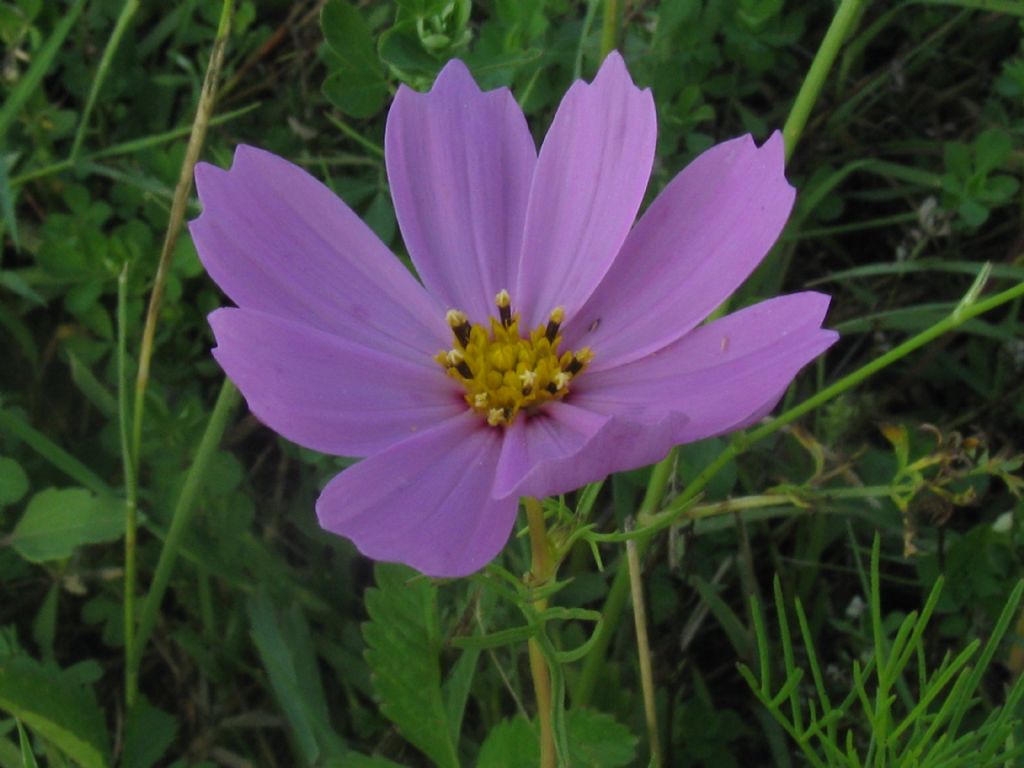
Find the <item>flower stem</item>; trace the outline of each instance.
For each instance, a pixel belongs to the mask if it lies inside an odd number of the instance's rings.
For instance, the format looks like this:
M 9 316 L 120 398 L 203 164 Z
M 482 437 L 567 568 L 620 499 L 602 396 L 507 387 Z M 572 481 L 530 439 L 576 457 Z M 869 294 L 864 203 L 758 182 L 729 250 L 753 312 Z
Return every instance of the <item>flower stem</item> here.
M 155 332 L 171 262 L 185 216 L 188 199 L 192 186 L 194 167 L 198 160 L 216 101 L 217 85 L 227 43 L 234 9 L 234 0 L 224 0 L 208 66 L 204 78 L 198 105 L 180 174 L 174 193 L 168 224 L 148 305 L 139 356 L 139 365 L 136 382 L 131 446 L 135 469 L 138 470 L 145 396 L 148 384 Z
M 618 0 L 605 0 L 602 29 L 601 48 L 601 59 L 603 60 L 611 51 L 615 50 L 618 44 L 620 16 L 620 9 Z
M 539 732 L 540 768 L 555 768 L 557 758 L 553 731 L 551 678 L 543 653 L 537 640 L 529 639 L 528 646 L 530 666 L 537 706 Z M 532 558 L 531 567 L 527 579 L 530 587 L 542 586 L 553 577 L 553 562 L 547 536 L 542 505 L 535 497 L 523 497 L 523 504 L 526 510 Z M 538 612 L 543 612 L 547 607 L 546 597 L 534 601 L 533 606 Z
M 841 0 L 840 5 L 813 60 L 795 100 L 783 129 L 785 148 L 785 156 L 787 163 L 801 136 L 811 111 L 819 96 L 825 80 L 842 46 L 848 35 L 853 22 L 858 16 L 864 0 Z
M 650 753 L 650 767 L 660 768 L 662 760 L 658 731 L 654 684 L 649 639 L 647 629 L 642 576 L 636 541 L 627 541 L 626 546 L 627 560 L 634 614 L 634 621 L 644 706 Z

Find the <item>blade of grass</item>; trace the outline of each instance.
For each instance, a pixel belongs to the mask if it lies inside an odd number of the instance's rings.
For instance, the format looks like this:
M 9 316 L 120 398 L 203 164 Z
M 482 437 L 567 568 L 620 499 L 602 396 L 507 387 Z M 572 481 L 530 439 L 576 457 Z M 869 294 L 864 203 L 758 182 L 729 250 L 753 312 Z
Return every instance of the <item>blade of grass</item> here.
M 99 495 L 108 496 L 113 493 L 109 485 L 81 462 L 42 433 L 10 412 L 0 408 L 0 430 L 19 439 L 35 451 L 55 467 L 63 472 L 82 486 Z
M 75 161 L 80 151 L 81 147 L 96 100 L 109 71 L 111 62 L 129 23 L 139 7 L 139 0 L 125 0 L 116 23 L 102 55 L 92 80 L 84 109 L 80 117 L 69 158 L 71 162 Z

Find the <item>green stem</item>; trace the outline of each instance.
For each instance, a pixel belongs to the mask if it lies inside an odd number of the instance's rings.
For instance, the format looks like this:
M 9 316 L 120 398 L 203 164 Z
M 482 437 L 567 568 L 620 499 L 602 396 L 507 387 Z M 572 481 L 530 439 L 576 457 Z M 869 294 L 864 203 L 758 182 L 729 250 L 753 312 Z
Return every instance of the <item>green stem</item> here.
M 582 706 L 589 704 L 593 695 L 599 673 L 614 633 L 607 627 L 616 626 L 624 609 L 629 590 L 629 574 L 620 561 L 612 587 L 602 609 L 603 622 L 597 631 L 591 651 L 584 659 L 579 683 L 575 691 L 574 700 Z M 660 507 L 668 482 L 676 464 L 677 448 L 673 448 L 665 458 L 654 466 L 638 515 L 641 523 Z M 646 539 L 640 543 L 637 555 L 642 555 L 646 544 Z
M 234 12 L 234 0 L 224 0 L 209 63 L 206 71 L 190 137 L 175 190 L 167 229 L 147 310 L 140 349 L 138 371 L 136 380 L 131 449 L 135 468 L 138 469 L 145 398 L 153 350 L 155 332 L 173 253 L 181 230 L 192 185 L 194 168 L 203 145 L 215 102 L 219 75 L 229 37 L 231 20 Z
M 785 157 L 788 162 L 801 136 L 809 116 L 819 96 L 825 80 L 842 46 L 848 35 L 853 22 L 857 18 L 864 0 L 842 0 L 809 69 L 795 100 L 783 130 L 786 152 Z
M 621 12 L 618 0 L 605 0 L 602 29 L 601 48 L 601 59 L 603 60 L 611 51 L 615 50 L 618 44 Z
M 238 391 L 230 381 L 225 379 L 177 500 L 151 584 L 143 602 L 133 653 L 128 660 L 128 674 L 137 678 L 143 652 L 154 627 L 160 606 L 181 545 L 182 536 L 189 526 L 195 511 L 195 499 L 205 477 L 215 450 L 219 444 L 238 399 Z
M 658 730 L 654 683 L 644 598 L 641 566 L 636 542 L 630 541 L 626 543 L 627 560 L 633 606 L 635 631 L 644 707 L 650 753 L 650 768 L 661 768 L 662 758 Z
M 80 169 L 87 171 L 92 161 L 134 153 L 140 150 L 166 143 L 190 134 L 192 130 L 192 124 L 169 130 L 161 133 L 131 140 L 108 147 L 86 155 L 80 159 Z M 13 189 L 31 181 L 53 175 L 74 168 L 76 163 L 70 159 L 65 159 L 10 178 L 9 182 Z M 219 125 L 247 114 L 260 106 L 258 102 L 221 115 L 210 120 L 210 126 Z
M 124 589 L 124 619 L 125 701 L 129 710 L 134 706 L 138 689 L 136 672 L 128 662 L 134 653 L 135 635 L 136 548 L 138 519 L 137 510 L 137 478 L 130 446 L 130 408 L 126 376 L 127 292 L 128 265 L 126 262 L 119 276 L 117 302 L 117 381 L 119 422 L 125 490 Z
M 540 768 L 555 768 L 557 760 L 553 728 L 552 690 L 550 672 L 541 646 L 536 638 L 531 638 L 528 642 L 529 661 L 537 705 L 537 714 L 539 729 Z M 547 534 L 541 502 L 535 498 L 524 496 L 523 501 L 527 516 L 532 559 L 528 582 L 531 587 L 543 586 L 554 576 L 554 564 Z M 539 613 L 543 613 L 547 607 L 546 597 L 533 602 L 534 609 Z
M 138 9 L 140 0 L 126 0 L 114 28 L 105 48 L 92 80 L 86 103 L 81 116 L 69 157 L 70 162 L 74 162 L 78 155 L 88 127 L 88 123 L 100 90 L 107 76 L 111 62 L 130 21 Z
M 980 284 L 976 282 L 963 302 L 947 317 L 763 425 L 734 439 L 732 444 L 690 482 L 673 504 L 678 510 L 685 510 L 690 502 L 705 489 L 715 475 L 753 445 L 804 415 L 856 386 L 869 377 L 973 318 L 1014 300 L 1024 295 L 1024 282 L 981 301 L 972 301 Z M 587 706 L 592 697 L 607 648 L 618 625 L 629 589 L 629 569 L 620 564 L 601 612 L 604 620 L 598 630 L 592 651 L 585 659 L 575 697 L 576 705 Z M 636 540 L 638 555 L 642 556 L 655 532 Z

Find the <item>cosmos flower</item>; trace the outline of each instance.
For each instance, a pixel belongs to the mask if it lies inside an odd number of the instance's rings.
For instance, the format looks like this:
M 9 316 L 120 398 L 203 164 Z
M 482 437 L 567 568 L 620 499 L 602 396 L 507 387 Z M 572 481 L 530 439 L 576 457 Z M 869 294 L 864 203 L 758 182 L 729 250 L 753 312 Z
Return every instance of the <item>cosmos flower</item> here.
M 777 132 L 759 148 L 748 135 L 717 145 L 699 156 L 668 185 L 634 225 L 653 165 L 657 122 L 651 92 L 635 87 L 619 54 L 610 55 L 591 84 L 578 81 L 566 92 L 538 154 L 523 114 L 507 88 L 482 93 L 461 61 L 449 62 L 428 94 L 401 87 L 388 116 L 385 140 L 386 169 L 401 231 L 421 284 L 339 198 L 299 167 L 262 150 L 240 145 L 228 171 L 202 163 L 195 171 L 203 212 L 190 226 L 202 263 L 237 307 L 216 310 L 209 318 L 218 342 L 213 354 L 261 421 L 299 445 L 330 454 L 367 457 L 329 481 L 316 504 L 320 523 L 372 558 L 406 563 L 431 576 L 461 576 L 479 569 L 498 554 L 510 535 L 520 496 L 544 497 L 659 460 L 672 446 L 741 428 L 767 415 L 799 369 L 836 341 L 836 333 L 821 328 L 829 298 L 810 292 L 781 296 L 702 324 L 760 262 L 780 233 L 793 205 L 794 191 L 784 178 L 783 141 Z

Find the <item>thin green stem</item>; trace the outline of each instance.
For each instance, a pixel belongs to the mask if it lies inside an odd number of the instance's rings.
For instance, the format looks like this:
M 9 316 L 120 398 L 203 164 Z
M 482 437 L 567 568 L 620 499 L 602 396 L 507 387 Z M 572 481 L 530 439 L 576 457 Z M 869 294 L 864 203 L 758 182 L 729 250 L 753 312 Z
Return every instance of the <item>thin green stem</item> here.
M 630 540 L 626 545 L 627 560 L 633 608 L 639 667 L 650 753 L 650 765 L 654 768 L 661 768 L 662 758 L 658 730 L 654 683 L 644 598 L 642 573 L 636 542 Z
M 629 574 L 620 561 L 612 586 L 602 610 L 604 620 L 596 632 L 595 640 L 590 652 L 584 659 L 579 682 L 574 693 L 574 700 L 581 706 L 589 705 L 596 687 L 599 674 L 616 626 L 624 608 L 629 591 Z M 659 508 L 676 464 L 677 449 L 673 448 L 665 458 L 654 466 L 638 515 L 642 522 Z M 647 543 L 643 540 L 638 551 L 638 556 L 642 555 Z
M 528 642 L 529 661 L 537 705 L 539 732 L 540 768 L 556 768 L 557 758 L 553 729 L 552 690 L 550 672 L 542 649 L 537 639 L 531 638 Z M 531 587 L 543 586 L 554 576 L 554 564 L 546 529 L 542 505 L 536 498 L 524 497 L 523 504 L 526 511 L 532 558 L 528 582 Z M 547 598 L 541 598 L 532 603 L 535 610 L 541 614 L 547 607 Z
M 93 161 L 130 154 L 150 147 L 159 145 L 189 135 L 192 130 L 192 124 L 149 136 L 131 140 L 90 153 L 79 159 L 80 167 L 86 171 Z M 53 175 L 74 168 L 77 164 L 69 158 L 10 178 L 10 185 L 14 188 L 31 181 Z M 258 102 L 211 119 L 210 126 L 219 125 L 238 118 L 259 107 Z
M 204 480 L 215 450 L 219 444 L 238 399 L 238 391 L 230 381 L 225 379 L 186 477 L 173 511 L 171 521 L 149 589 L 143 602 L 132 656 L 128 659 L 129 673 L 137 677 L 143 652 L 155 625 L 160 606 L 181 545 L 182 536 L 190 524 L 195 512 L 195 500 Z
M 125 701 L 129 710 L 134 706 L 137 694 L 137 670 L 127 663 L 134 653 L 135 639 L 135 601 L 137 565 L 136 553 L 138 520 L 137 509 L 137 477 L 130 445 L 130 410 L 127 377 L 127 283 L 129 266 L 126 262 L 119 276 L 117 302 L 117 374 L 118 408 L 123 470 L 125 483 L 124 596 L 124 617 Z
M 621 18 L 621 8 L 618 0 L 605 0 L 602 28 L 601 49 L 601 59 L 603 60 L 609 53 L 617 48 L 619 41 L 619 30 Z
M 92 80 L 86 103 L 81 116 L 69 157 L 70 162 L 74 162 L 79 154 L 96 100 L 109 71 L 110 65 L 129 23 L 139 7 L 139 0 L 125 0 L 115 26 L 102 55 Z
M 234 8 L 234 0 L 224 0 L 214 43 L 205 76 L 190 137 L 175 190 L 167 229 L 147 310 L 140 350 L 136 383 L 131 447 L 134 466 L 138 470 L 146 389 L 148 384 L 155 332 L 173 253 L 181 230 L 192 185 L 194 168 L 203 145 L 216 99 L 217 84 L 228 40 Z
M 853 22 L 858 16 L 864 0 L 842 0 L 839 7 L 814 58 L 795 100 L 783 130 L 786 152 L 785 157 L 788 162 L 801 136 L 810 114 L 819 96 L 827 76 L 840 50 L 850 31 Z

